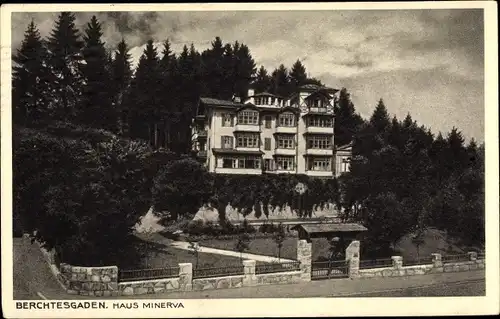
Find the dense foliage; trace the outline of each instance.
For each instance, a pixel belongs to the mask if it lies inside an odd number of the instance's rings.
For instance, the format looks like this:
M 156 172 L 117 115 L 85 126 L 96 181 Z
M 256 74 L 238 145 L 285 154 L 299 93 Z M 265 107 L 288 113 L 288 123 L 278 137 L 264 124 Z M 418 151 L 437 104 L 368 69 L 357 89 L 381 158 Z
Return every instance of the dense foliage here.
M 473 139 L 466 146 L 461 133 L 455 128 L 444 138 L 440 133 L 436 138 L 425 126 L 418 126 L 409 114 L 403 121 L 390 118 L 383 101 L 379 101 L 370 120 L 365 123 L 355 135 L 351 171 L 340 178 L 341 197 L 340 201 L 344 209 L 344 218 L 364 223 L 369 229 L 364 245 L 374 254 L 388 254 L 396 242 L 406 233 L 417 233 L 428 227 L 435 227 L 447 231 L 463 240 L 463 245 L 484 245 L 484 145 L 479 147 Z
M 75 136 L 85 131 L 101 136 L 101 140 L 94 143 L 79 139 L 63 133 L 72 129 L 62 125 L 53 135 L 49 130 L 15 129 L 13 148 L 14 178 L 14 214 L 22 224 L 23 230 L 31 234 L 48 248 L 55 248 L 61 261 L 83 265 L 133 264 L 140 260 L 141 252 L 132 235 L 131 229 L 148 208 L 151 202 L 150 195 L 151 180 L 147 178 L 146 164 L 150 151 L 148 146 L 141 142 L 120 139 L 113 135 L 109 136 L 103 135 L 91 129 L 80 128 L 76 130 Z

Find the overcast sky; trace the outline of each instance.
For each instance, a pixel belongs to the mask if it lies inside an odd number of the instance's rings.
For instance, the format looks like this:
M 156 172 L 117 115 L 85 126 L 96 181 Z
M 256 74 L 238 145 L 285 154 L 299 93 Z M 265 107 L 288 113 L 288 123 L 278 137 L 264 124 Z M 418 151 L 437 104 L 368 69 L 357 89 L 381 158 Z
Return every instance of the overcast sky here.
M 402 120 L 408 112 L 420 123 L 431 127 L 433 132 L 448 132 L 454 126 L 459 128 L 468 140 L 472 137 L 484 141 L 484 34 L 482 10 L 432 10 L 323 11 L 288 11 L 170 12 L 77 13 L 77 26 L 82 27 L 95 13 L 103 25 L 104 37 L 107 46 L 114 47 L 123 37 L 129 44 L 133 58 L 137 61 L 147 40 L 151 38 L 158 43 L 168 38 L 172 43 L 174 51 L 179 52 L 183 46 L 193 43 L 200 52 L 209 47 L 211 41 L 219 35 L 224 43 L 238 41 L 248 45 L 258 66 L 263 65 L 270 71 L 282 63 L 289 68 L 298 58 L 304 63 L 309 74 L 323 81 L 326 85 L 340 88 L 345 86 L 351 94 L 356 108 L 365 118 L 370 116 L 379 98 L 383 98 L 390 113 L 395 115 Z M 44 37 L 49 34 L 58 13 L 12 13 L 12 34 L 13 48 L 18 47 L 28 23 L 33 18 Z

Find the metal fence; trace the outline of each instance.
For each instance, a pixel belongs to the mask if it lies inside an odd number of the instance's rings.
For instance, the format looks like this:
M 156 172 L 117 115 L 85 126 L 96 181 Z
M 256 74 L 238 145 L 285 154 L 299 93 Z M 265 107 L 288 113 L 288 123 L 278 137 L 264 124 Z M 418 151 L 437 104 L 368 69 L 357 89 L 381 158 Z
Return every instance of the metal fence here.
M 359 269 L 363 269 L 380 268 L 392 267 L 393 266 L 391 258 L 386 258 L 382 259 L 366 260 L 361 260 L 359 264 Z
M 415 259 L 403 259 L 403 266 L 424 265 L 433 264 L 433 257 L 431 256 L 427 256 L 425 257 L 419 257 Z
M 458 262 L 469 261 L 470 259 L 468 254 L 457 254 L 453 255 L 446 255 L 442 256 L 442 259 L 443 263 L 453 263 Z
M 300 269 L 300 262 L 297 261 L 295 262 L 273 263 L 259 264 L 256 265 L 255 270 L 256 274 L 274 273 L 278 272 L 282 272 L 298 270 Z
M 243 265 L 239 265 L 237 266 L 218 267 L 214 268 L 197 268 L 193 269 L 193 277 L 194 279 L 199 278 L 206 278 L 224 276 L 239 275 L 243 275 L 244 273 L 244 267 Z
M 344 259 L 339 261 L 312 262 L 312 266 L 311 275 L 311 279 L 315 280 L 320 279 L 342 278 L 346 278 L 349 276 L 348 271 L 349 269 L 348 264 Z
M 119 281 L 124 282 L 128 281 L 145 280 L 159 279 L 176 277 L 179 276 L 179 267 L 170 267 L 166 268 L 143 269 L 133 270 L 119 270 Z

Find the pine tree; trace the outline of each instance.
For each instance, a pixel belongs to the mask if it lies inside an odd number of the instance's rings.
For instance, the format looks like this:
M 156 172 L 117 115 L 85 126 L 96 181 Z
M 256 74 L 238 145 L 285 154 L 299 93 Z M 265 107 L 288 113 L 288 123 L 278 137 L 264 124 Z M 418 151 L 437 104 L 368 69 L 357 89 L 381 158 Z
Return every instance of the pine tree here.
M 111 63 L 112 85 L 112 102 L 118 114 L 118 131 L 121 134 L 126 134 L 128 125 L 127 118 L 127 96 L 129 92 L 130 84 L 133 74 L 131 68 L 129 49 L 124 39 L 118 43 L 114 58 Z
M 335 145 L 339 146 L 349 144 L 352 140 L 354 135 L 358 130 L 363 121 L 360 116 L 356 114 L 354 105 L 351 100 L 350 95 L 344 87 L 339 94 L 339 100 L 334 109 L 335 113 Z
M 248 47 L 244 44 L 238 45 L 238 41 L 233 45 L 234 57 L 234 69 L 235 81 L 233 90 L 234 94 L 242 99 L 246 99 L 248 94 L 248 89 L 250 85 L 254 78 L 256 71 L 256 65 Z
M 268 74 L 267 70 L 262 65 L 257 72 L 255 81 L 252 85 L 255 92 L 256 93 L 260 93 L 267 92 L 271 90 L 272 83 L 272 79 Z
M 81 41 L 79 32 L 75 26 L 75 14 L 67 12 L 61 12 L 48 39 L 48 46 L 50 57 L 50 65 L 53 76 L 51 80 L 52 92 L 54 94 L 53 105 L 55 117 L 61 119 L 74 119 L 81 101 L 81 93 L 84 82 L 83 74 L 81 74 L 83 42 Z
M 380 99 L 377 106 L 374 111 L 370 119 L 370 124 L 375 128 L 376 132 L 382 134 L 386 132 L 386 131 L 390 126 L 390 118 L 384 103 L 382 99 Z
M 157 52 L 152 40 L 149 40 L 140 59 L 135 75 L 131 83 L 129 106 L 129 120 L 130 134 L 133 137 L 149 140 L 151 144 L 154 144 L 156 139 L 155 134 L 157 134 L 155 128 L 155 124 L 158 118 L 157 116 L 161 107 L 161 77 L 159 65 L 159 60 Z
M 282 63 L 278 68 L 273 71 L 271 76 L 272 78 L 272 93 L 277 95 L 284 96 L 288 96 L 290 91 L 289 90 L 289 78 L 288 71 Z
M 48 76 L 50 71 L 47 66 L 48 52 L 42 40 L 38 28 L 32 20 L 27 28 L 21 46 L 13 57 L 14 64 L 13 69 L 13 122 L 25 124 L 39 120 L 48 110 L 50 98 L 49 85 L 49 80 Z
M 305 66 L 302 64 L 300 60 L 297 60 L 293 65 L 292 67 L 289 75 L 290 87 L 291 92 L 295 92 L 297 88 L 307 83 L 307 79 L 308 80 Z
M 85 44 L 83 51 L 83 56 L 86 63 L 82 67 L 82 72 L 85 78 L 86 83 L 84 87 L 83 106 L 80 114 L 82 122 L 88 125 L 116 132 L 118 123 L 118 115 L 117 111 L 112 104 L 112 94 L 111 75 L 109 72 L 109 57 L 105 50 L 104 43 L 101 39 L 102 35 L 101 26 L 96 17 L 93 15 L 85 30 L 84 40 Z
M 225 47 L 220 37 L 216 37 L 212 44 L 211 48 L 203 52 L 201 57 L 203 62 L 203 70 L 202 70 L 204 86 L 203 91 L 203 95 L 215 98 L 222 98 L 224 94 L 223 90 L 224 80 L 224 59 Z

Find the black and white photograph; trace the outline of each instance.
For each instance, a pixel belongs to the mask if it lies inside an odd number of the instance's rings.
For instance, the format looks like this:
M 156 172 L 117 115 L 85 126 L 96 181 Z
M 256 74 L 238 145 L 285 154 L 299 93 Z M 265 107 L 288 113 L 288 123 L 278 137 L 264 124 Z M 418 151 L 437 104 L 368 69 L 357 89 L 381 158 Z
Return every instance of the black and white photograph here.
M 142 316 L 151 317 L 272 316 L 466 314 L 494 314 L 499 312 L 498 119 L 496 2 L 465 2 L 459 3 L 379 3 L 351 4 L 345 3 L 124 5 L 2 5 L 2 302 L 10 317 Z

